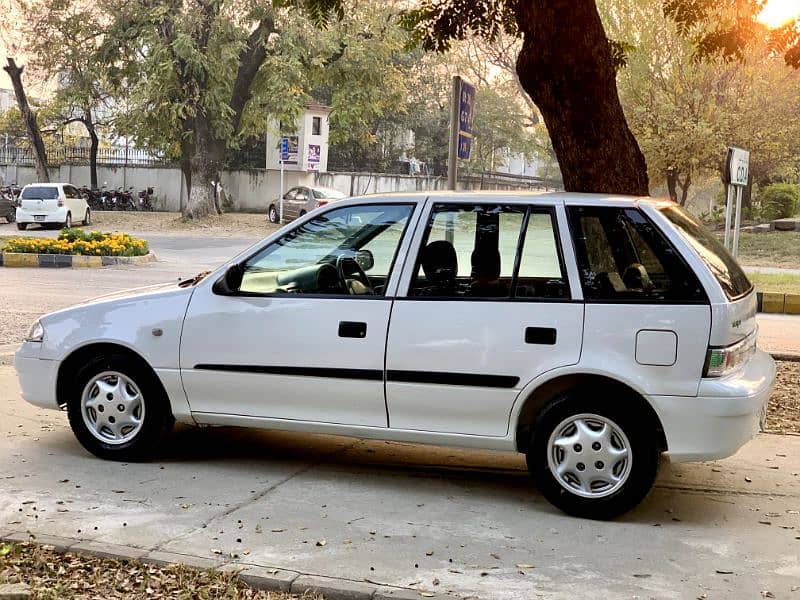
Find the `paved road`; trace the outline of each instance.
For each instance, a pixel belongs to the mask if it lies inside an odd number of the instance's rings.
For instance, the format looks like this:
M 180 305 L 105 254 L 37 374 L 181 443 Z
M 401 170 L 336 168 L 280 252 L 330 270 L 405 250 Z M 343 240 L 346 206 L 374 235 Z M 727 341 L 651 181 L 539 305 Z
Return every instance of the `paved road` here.
M 800 437 L 762 435 L 732 459 L 695 465 L 664 465 L 654 493 L 636 511 L 614 522 L 593 522 L 566 517 L 550 507 L 530 485 L 520 456 L 331 437 L 223 428 L 179 430 L 157 462 L 134 464 L 109 463 L 89 456 L 70 435 L 64 414 L 36 409 L 20 400 L 13 368 L 0 366 L 0 535 L 13 531 L 122 544 L 140 549 L 141 554 L 162 551 L 313 574 L 491 599 L 570 598 L 760 598 L 764 590 L 780 598 L 793 597 L 800 575 Z

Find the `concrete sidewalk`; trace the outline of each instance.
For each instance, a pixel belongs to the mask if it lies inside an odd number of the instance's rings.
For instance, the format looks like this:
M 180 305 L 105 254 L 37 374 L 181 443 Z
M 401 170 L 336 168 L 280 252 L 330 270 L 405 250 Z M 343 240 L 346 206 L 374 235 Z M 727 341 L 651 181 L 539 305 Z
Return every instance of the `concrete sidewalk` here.
M 758 337 L 758 345 L 763 349 L 779 357 L 800 359 L 800 315 L 764 314 L 758 314 L 757 319 L 759 328 Z
M 414 589 L 406 597 L 418 597 L 418 592 L 503 599 L 553 598 L 710 597 L 759 598 L 764 590 L 785 598 L 800 581 L 800 437 L 762 435 L 729 460 L 695 465 L 664 465 L 655 491 L 641 507 L 615 522 L 592 522 L 568 517 L 554 510 L 529 484 L 522 456 L 320 436 L 234 429 L 184 429 L 175 433 L 159 461 L 141 464 L 108 463 L 89 456 L 72 437 L 64 414 L 36 409 L 21 401 L 13 368 L 0 365 L 0 534 L 27 538 L 28 532 L 64 547 L 201 564 L 238 565 L 300 586 L 316 580 L 301 575 L 325 576 L 335 586 L 376 593 Z

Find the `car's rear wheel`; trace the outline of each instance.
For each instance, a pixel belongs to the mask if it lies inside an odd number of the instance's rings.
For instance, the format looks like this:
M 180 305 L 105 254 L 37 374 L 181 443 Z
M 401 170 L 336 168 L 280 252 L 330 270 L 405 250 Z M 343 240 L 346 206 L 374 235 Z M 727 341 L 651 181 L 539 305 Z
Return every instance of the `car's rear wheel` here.
M 150 369 L 127 356 L 120 354 L 112 354 L 107 356 L 99 356 L 89 361 L 78 371 L 69 387 L 67 407 L 70 424 L 76 437 L 85 448 L 100 458 L 124 461 L 142 460 L 151 456 L 172 424 L 173 420 L 170 412 L 168 399 L 157 377 Z
M 72 221 L 72 217 L 70 212 L 68 212 L 66 216 L 65 221 L 63 225 L 66 228 L 71 228 L 73 224 Z
M 91 211 L 88 207 L 87 209 L 82 223 L 84 225 L 82 226 L 87 226 L 91 225 Z
M 27 229 L 27 223 L 24 223 L 18 222 L 17 225 L 18 230 L 22 230 L 23 231 Z
M 279 223 L 279 215 L 278 211 L 274 205 L 270 205 L 268 212 L 268 218 L 270 222 L 275 224 Z
M 659 452 L 656 432 L 647 427 L 648 421 L 622 397 L 613 405 L 601 403 L 598 398 L 591 402 L 587 393 L 570 392 L 556 399 L 542 411 L 537 419 L 527 457 L 531 475 L 544 496 L 555 506 L 572 515 L 595 519 L 609 519 L 629 511 L 644 499 L 652 487 L 658 470 Z

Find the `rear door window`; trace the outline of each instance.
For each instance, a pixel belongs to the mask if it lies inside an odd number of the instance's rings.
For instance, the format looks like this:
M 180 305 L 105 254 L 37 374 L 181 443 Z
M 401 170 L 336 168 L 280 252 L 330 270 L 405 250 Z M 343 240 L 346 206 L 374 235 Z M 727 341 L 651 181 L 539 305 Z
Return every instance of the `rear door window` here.
M 28 186 L 22 191 L 21 198 L 24 199 L 45 199 L 43 200 L 57 199 L 59 195 L 57 187 L 49 186 Z
M 711 271 L 730 300 L 738 299 L 748 294 L 754 287 L 736 260 L 707 228 L 697 219 L 678 205 L 665 207 L 661 211 L 694 249 Z
M 568 213 L 584 295 L 588 302 L 627 302 L 707 303 L 707 297 L 698 279 L 663 233 L 638 210 L 630 208 L 594 207 L 569 207 Z

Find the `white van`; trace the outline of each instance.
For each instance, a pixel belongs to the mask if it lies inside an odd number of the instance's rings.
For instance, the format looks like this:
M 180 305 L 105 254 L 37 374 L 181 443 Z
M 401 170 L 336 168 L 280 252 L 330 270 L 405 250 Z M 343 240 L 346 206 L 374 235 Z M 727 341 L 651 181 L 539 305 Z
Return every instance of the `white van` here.
M 31 224 L 38 224 L 42 226 L 72 227 L 74 223 L 79 222 L 83 225 L 91 225 L 91 211 L 87 203 L 86 197 L 73 185 L 66 183 L 37 183 L 27 185 L 22 189 L 15 214 L 18 229 L 24 230 Z
M 109 296 L 39 318 L 15 358 L 24 398 L 37 406 L 66 409 L 77 440 L 98 457 L 127 461 L 150 455 L 174 421 L 195 424 L 245 426 L 524 452 L 534 480 L 551 503 L 574 515 L 606 519 L 635 507 L 652 488 L 662 452 L 675 462 L 715 459 L 732 455 L 760 429 L 776 371 L 770 355 L 756 349 L 756 292 L 737 263 L 696 219 L 669 201 L 601 194 L 453 193 L 379 195 L 342 200 L 305 215 L 210 274 L 186 281 Z

